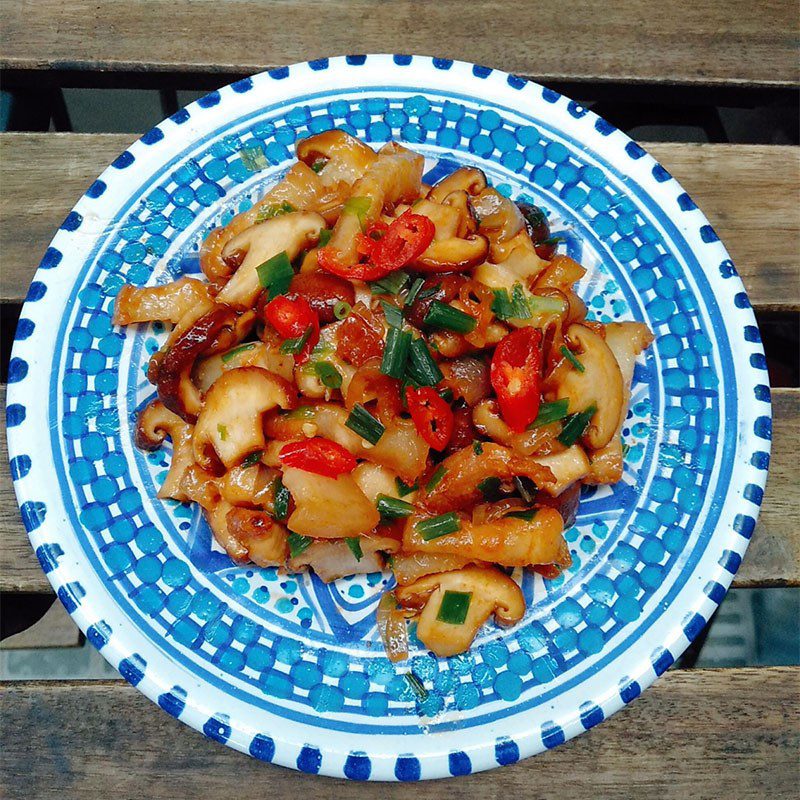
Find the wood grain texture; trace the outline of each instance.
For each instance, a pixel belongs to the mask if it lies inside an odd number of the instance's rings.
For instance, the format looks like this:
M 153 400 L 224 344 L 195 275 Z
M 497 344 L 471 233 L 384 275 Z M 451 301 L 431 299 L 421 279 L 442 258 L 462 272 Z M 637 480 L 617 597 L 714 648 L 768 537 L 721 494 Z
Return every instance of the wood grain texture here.
M 797 753 L 800 742 L 798 725 L 800 668 L 766 668 L 762 669 L 689 670 L 668 672 L 637 701 L 598 727 L 556 749 L 492 772 L 443 781 L 378 786 L 304 775 L 260 762 L 202 737 L 165 714 L 132 687 L 122 682 L 32 682 L 4 684 L 0 706 L 3 716 L 0 791 L 9 800 L 35 797 L 39 800 L 106 800 L 109 796 L 172 800 L 178 797 L 224 797 L 232 794 L 239 800 L 291 797 L 304 790 L 320 800 L 357 800 L 369 798 L 436 800 L 446 797 L 495 799 L 512 797 L 561 798 L 567 794 L 571 800 L 668 797 L 689 800 L 714 797 L 757 798 L 795 796 L 800 770 Z
M 760 516 L 746 556 L 733 582 L 734 587 L 746 588 L 758 586 L 800 586 L 800 527 L 796 524 L 797 510 L 800 505 L 800 491 L 796 477 L 796 460 L 800 447 L 800 389 L 778 389 L 773 392 L 773 423 L 774 439 L 770 475 Z M 0 438 L 0 591 L 51 592 L 51 588 L 35 557 L 21 522 L 10 478 L 5 437 Z M 4 419 L 5 387 L 0 385 L 0 411 Z
M 339 53 L 391 52 L 427 54 L 481 63 L 544 80 L 607 80 L 677 84 L 784 86 L 798 83 L 798 17 L 794 4 L 776 0 L 707 0 L 701 3 L 647 0 L 612 3 L 585 3 L 580 0 L 564 0 L 557 9 L 541 0 L 520 4 L 511 0 L 465 3 L 455 0 L 421 3 L 417 0 L 351 0 L 334 4 L 323 0 L 204 0 L 107 0 L 101 4 L 88 0 L 19 0 L 6 4 L 1 65 L 8 69 L 48 69 L 244 73 Z
M 798 191 L 800 184 L 800 148 L 783 146 L 648 144 L 644 145 L 681 182 L 707 216 L 730 251 L 747 288 L 753 305 L 763 310 L 800 310 L 800 207 Z M 0 252 L 3 266 L 0 276 L 0 302 L 15 302 L 23 298 L 42 255 L 60 223 L 94 178 L 136 137 L 125 134 L 0 134 Z

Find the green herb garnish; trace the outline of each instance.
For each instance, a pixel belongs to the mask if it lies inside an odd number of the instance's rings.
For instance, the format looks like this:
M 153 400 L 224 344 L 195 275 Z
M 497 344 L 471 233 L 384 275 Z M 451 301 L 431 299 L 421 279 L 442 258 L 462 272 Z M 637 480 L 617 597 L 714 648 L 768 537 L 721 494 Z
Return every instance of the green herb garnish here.
M 234 348 L 223 354 L 221 357 L 222 363 L 227 363 L 240 354 L 240 353 L 251 350 L 256 347 L 256 343 L 247 343 Z
M 351 552 L 359 563 L 363 557 L 363 552 L 360 541 L 360 537 L 349 537 L 344 540 Z
M 408 517 L 413 513 L 414 507 L 412 504 L 406 501 L 383 494 L 379 494 L 376 499 L 376 505 L 382 519 L 387 520 L 391 520 Z
M 567 416 L 569 404 L 569 398 L 564 398 L 551 402 L 541 403 L 537 416 L 531 426 L 533 428 L 540 427 L 562 419 Z
M 461 625 L 465 622 L 471 602 L 472 593 L 446 590 L 443 596 L 437 616 L 437 620 L 448 624 L 457 625 Z
M 324 361 L 319 361 L 314 364 L 314 371 L 325 387 L 332 389 L 339 389 L 342 385 L 342 376 L 336 368 L 328 362 Z
M 482 493 L 484 500 L 490 501 L 498 498 L 501 482 L 498 477 L 487 477 L 479 482 L 477 485 L 477 489 Z
M 434 386 L 443 380 L 443 374 L 431 355 L 429 350 L 422 338 L 417 338 L 412 341 L 409 347 L 409 361 L 406 373 L 410 380 L 420 386 Z
M 422 682 L 413 672 L 404 673 L 404 677 L 409 684 L 412 690 L 419 700 L 424 701 L 429 695 Z
M 347 419 L 345 425 L 367 441 L 374 445 L 379 441 L 385 430 L 384 426 L 361 404 L 356 404 Z
M 273 483 L 273 514 L 276 520 L 285 520 L 288 514 L 290 494 L 287 488 L 283 484 L 280 475 Z
M 511 512 L 505 515 L 506 518 L 516 518 L 528 521 L 530 521 L 536 516 L 538 509 L 529 509 L 525 510 Z
M 440 465 L 431 476 L 425 486 L 427 492 L 431 491 L 440 483 L 447 473 L 447 469 L 443 466 Z
M 473 440 L 472 446 L 473 448 L 473 452 L 477 455 L 482 455 L 484 451 L 482 442 L 478 440 Z
M 397 270 L 384 277 L 369 284 L 372 295 L 396 295 L 403 289 L 410 279 L 408 273 L 402 270 Z
M 413 485 L 409 485 L 405 483 L 398 477 L 395 481 L 398 490 L 398 494 L 403 497 L 413 492 L 417 491 L 419 487 L 417 481 Z
M 388 325 L 393 328 L 401 328 L 403 324 L 403 317 L 402 312 L 398 307 L 393 304 L 383 300 L 380 300 Z
M 263 454 L 263 450 L 259 450 L 252 453 L 247 456 L 242 462 L 241 466 L 245 468 L 251 467 L 256 464 L 260 461 Z
M 301 554 L 312 544 L 313 540 L 311 537 L 301 535 L 290 531 L 287 537 L 287 541 L 290 550 L 290 554 L 292 558 L 299 556 Z
M 386 344 L 382 358 L 380 370 L 383 374 L 399 379 L 404 375 L 412 337 L 410 332 L 402 330 L 398 327 L 390 327 L 387 335 Z
M 333 229 L 323 229 L 320 233 L 318 243 L 318 247 L 323 247 L 327 246 L 331 238 L 333 233 Z
M 571 363 L 574 369 L 575 369 L 580 373 L 585 373 L 585 367 L 579 360 L 571 350 L 564 345 L 561 345 L 560 351 L 565 358 Z
M 421 536 L 426 541 L 430 541 L 439 537 L 457 532 L 460 528 L 460 520 L 456 512 L 449 512 L 434 517 L 421 520 L 415 523 L 414 528 Z
M 424 278 L 416 278 L 407 293 L 404 302 L 405 307 L 413 304 L 424 284 Z
M 282 202 L 284 203 L 270 205 L 261 210 L 258 214 L 256 218 L 257 223 L 263 222 L 273 218 L 294 212 L 296 209 L 289 202 Z
M 475 329 L 477 322 L 472 316 L 450 305 L 434 300 L 431 304 L 423 322 L 430 326 L 465 334 L 469 333 Z
M 340 300 L 335 303 L 334 308 L 334 315 L 337 320 L 343 320 L 350 314 L 352 310 L 352 306 L 348 302 Z
M 358 217 L 361 227 L 364 227 L 367 213 L 368 214 L 372 204 L 372 199 L 369 197 L 351 197 L 345 201 L 343 211 L 354 214 Z
M 256 269 L 260 284 L 267 292 L 270 300 L 288 291 L 290 283 L 295 274 L 286 251 L 282 251 L 261 264 Z
M 557 438 L 565 447 L 571 447 L 585 432 L 593 415 L 597 412 L 597 406 L 593 404 L 585 410 L 581 412 L 573 414 L 566 419 L 561 433 Z
M 309 325 L 300 337 L 293 338 L 284 340 L 280 346 L 280 352 L 284 354 L 296 355 L 301 352 L 308 342 L 313 331 L 313 326 Z

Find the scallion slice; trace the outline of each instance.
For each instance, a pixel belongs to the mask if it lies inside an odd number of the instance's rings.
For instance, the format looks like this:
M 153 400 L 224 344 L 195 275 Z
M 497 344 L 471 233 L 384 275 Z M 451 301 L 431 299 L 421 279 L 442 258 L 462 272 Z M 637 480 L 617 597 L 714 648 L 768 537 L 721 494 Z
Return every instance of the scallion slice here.
M 422 338 L 417 338 L 412 341 L 409 347 L 409 362 L 406 373 L 409 378 L 415 383 L 422 386 L 435 386 L 443 379 L 443 375 Z
M 571 363 L 574 369 L 581 373 L 585 372 L 585 367 L 570 349 L 565 346 L 567 345 L 561 345 L 560 351 L 565 358 Z
M 569 402 L 569 398 L 564 398 L 551 402 L 546 402 L 541 404 L 536 418 L 530 427 L 534 428 L 543 426 L 562 419 L 566 417 L 568 412 Z
M 376 281 L 369 283 L 372 295 L 396 295 L 403 289 L 410 279 L 408 273 L 402 270 L 397 270 Z
M 256 222 L 260 223 L 279 216 L 294 212 L 296 209 L 289 202 L 282 202 L 284 203 L 270 205 L 261 210 L 256 217 Z
M 287 537 L 287 541 L 290 550 L 290 554 L 292 558 L 299 556 L 301 554 L 312 544 L 313 540 L 311 537 L 301 535 L 290 531 Z
M 356 404 L 347 419 L 345 425 L 367 441 L 374 445 L 379 441 L 385 430 L 384 426 L 360 404 Z
M 334 308 L 334 315 L 337 320 L 343 320 L 350 314 L 352 310 L 352 306 L 348 302 L 340 300 L 335 303 Z
M 295 274 L 286 251 L 282 251 L 258 266 L 256 270 L 261 286 L 268 291 L 269 300 L 287 292 L 291 281 Z
M 248 455 L 242 462 L 241 467 L 246 468 L 254 465 L 259 462 L 263 454 L 263 450 L 258 450 Z
M 402 312 L 398 307 L 393 304 L 383 300 L 380 301 L 388 324 L 391 328 L 401 328 L 403 324 L 403 317 Z
M 419 677 L 412 672 L 407 672 L 404 676 L 412 690 L 419 700 L 423 701 L 427 698 L 429 694 Z
M 536 516 L 538 509 L 531 509 L 511 512 L 505 515 L 506 518 L 514 518 L 521 519 L 526 521 L 530 521 Z
M 448 304 L 435 300 L 431 304 L 423 322 L 432 327 L 444 329 L 464 334 L 469 333 L 475 329 L 477 322 L 472 316 Z
M 360 537 L 349 537 L 344 540 L 351 552 L 359 563 L 363 557 L 363 552 L 360 541 Z
M 445 467 L 440 465 L 434 472 L 428 481 L 425 486 L 426 491 L 429 492 L 433 490 L 441 481 L 445 477 L 447 470 Z
M 425 541 L 430 541 L 445 535 L 449 535 L 460 530 L 460 520 L 456 512 L 447 512 L 447 513 L 434 517 L 421 520 L 415 523 L 415 529 Z
M 314 369 L 317 376 L 325 387 L 332 389 L 339 389 L 342 385 L 342 376 L 336 368 L 328 362 L 324 361 L 319 361 L 314 364 Z
M 419 486 L 416 482 L 412 485 L 405 484 L 398 476 L 395 481 L 398 490 L 398 494 L 403 497 L 409 494 L 418 490 Z
M 566 419 L 561 434 L 556 438 L 566 447 L 571 447 L 584 433 L 597 409 L 596 405 L 592 404 L 586 410 L 572 415 Z
M 399 379 L 404 375 L 412 337 L 410 332 L 404 331 L 397 327 L 390 327 L 387 335 L 386 344 L 382 358 L 380 370 L 383 374 Z
M 310 324 L 301 336 L 299 337 L 284 340 L 280 346 L 280 352 L 284 354 L 296 355 L 300 353 L 307 343 L 312 333 L 313 328 Z
M 498 498 L 501 482 L 498 477 L 488 477 L 477 483 L 477 488 L 482 494 L 484 499 L 488 501 L 496 500 Z
M 366 217 L 372 205 L 372 200 L 370 197 L 358 196 L 354 196 L 345 201 L 343 211 L 351 213 L 357 216 L 363 229 L 365 223 Z
M 424 279 L 419 277 L 415 279 L 407 293 L 404 301 L 404 305 L 409 306 L 413 304 L 424 284 Z
M 530 307 L 521 284 L 516 283 L 513 287 L 511 295 L 506 289 L 494 290 L 495 299 L 492 305 L 492 310 L 499 319 L 528 319 L 532 316 Z
M 472 444 L 473 452 L 477 455 L 482 455 L 484 451 L 482 442 L 479 440 L 474 440 Z
M 256 347 L 256 343 L 253 342 L 245 344 L 236 347 L 223 354 L 221 357 L 222 363 L 227 363 L 237 356 L 241 353 L 251 350 Z
M 437 616 L 437 620 L 448 624 L 457 625 L 461 625 L 465 622 L 469 609 L 471 603 L 472 593 L 446 590 L 443 596 Z
M 427 288 L 423 290 L 418 293 L 418 299 L 424 299 L 433 296 L 442 288 L 440 283 Z
M 276 520 L 285 520 L 288 514 L 290 494 L 287 488 L 283 484 L 280 475 L 273 483 L 273 514 Z
M 323 247 L 327 246 L 331 238 L 333 233 L 333 229 L 323 229 L 320 233 L 318 243 L 318 247 Z
M 410 516 L 413 512 L 414 506 L 410 503 L 406 501 L 383 494 L 379 494 L 376 499 L 376 505 L 382 519 L 387 520 L 391 520 L 403 518 Z

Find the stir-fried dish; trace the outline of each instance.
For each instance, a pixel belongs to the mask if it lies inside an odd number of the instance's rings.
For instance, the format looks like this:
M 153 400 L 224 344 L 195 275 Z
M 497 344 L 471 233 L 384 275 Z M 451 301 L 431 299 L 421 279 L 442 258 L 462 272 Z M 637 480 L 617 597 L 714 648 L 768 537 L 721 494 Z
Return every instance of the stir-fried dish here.
M 422 183 L 424 157 L 393 141 L 376 151 L 342 131 L 331 130 L 298 142 L 298 161 L 262 200 L 207 236 L 199 257 L 205 280 L 184 277 L 172 283 L 147 288 L 123 287 L 116 300 L 115 323 L 170 322 L 173 326 L 165 345 L 150 360 L 148 375 L 158 394 L 138 417 L 137 444 L 150 450 L 171 439 L 172 462 L 158 496 L 201 505 L 216 540 L 236 562 L 314 572 L 324 581 L 391 568 L 398 585 L 380 601 L 376 621 L 390 659 L 401 660 L 407 653 L 407 620 L 415 617 L 420 641 L 440 657 L 464 652 L 487 619 L 508 627 L 523 618 L 526 602 L 510 568 L 526 568 L 552 579 L 571 563 L 563 532 L 574 521 L 581 485 L 620 481 L 623 469 L 622 436 L 635 360 L 653 338 L 646 326 L 635 322 L 602 323 L 588 319 L 586 306 L 572 288 L 586 270 L 558 250 L 542 209 L 513 202 L 488 185 L 480 169 L 462 167 L 432 186 Z

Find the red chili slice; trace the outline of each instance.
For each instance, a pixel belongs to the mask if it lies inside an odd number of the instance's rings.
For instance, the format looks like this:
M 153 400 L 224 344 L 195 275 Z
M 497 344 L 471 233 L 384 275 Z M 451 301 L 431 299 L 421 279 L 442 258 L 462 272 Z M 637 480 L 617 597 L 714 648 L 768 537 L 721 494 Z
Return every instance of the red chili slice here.
M 541 399 L 542 335 L 539 329 L 526 327 L 514 331 L 505 336 L 497 346 L 491 362 L 490 379 L 498 400 L 502 417 L 513 431 L 522 433 L 537 416 Z
M 408 409 L 417 430 L 424 440 L 433 448 L 440 451 L 446 447 L 453 433 L 454 427 L 454 416 L 449 404 L 431 387 L 422 387 L 418 389 L 410 386 L 406 388 L 406 398 Z
M 318 315 L 304 297 L 296 295 L 280 295 L 269 302 L 265 308 L 265 315 L 266 319 L 283 339 L 296 339 L 305 335 L 306 331 L 311 330 L 310 334 L 301 351 L 295 355 L 295 362 L 300 365 L 306 362 L 320 338 L 320 323 Z
M 316 437 L 286 444 L 279 452 L 279 459 L 283 465 L 299 469 L 332 478 L 352 472 L 357 464 L 355 457 L 343 447 L 337 443 L 320 437 Z
M 318 250 L 317 258 L 320 268 L 332 274 L 346 279 L 370 281 L 379 279 L 388 274 L 386 270 L 370 262 L 347 264 L 342 263 L 339 253 L 329 245 Z
M 410 210 L 405 212 L 389 226 L 384 235 L 378 242 L 372 253 L 372 261 L 388 272 L 398 270 L 412 262 L 425 251 L 433 239 L 435 232 L 435 225 L 427 216 L 412 213 Z

